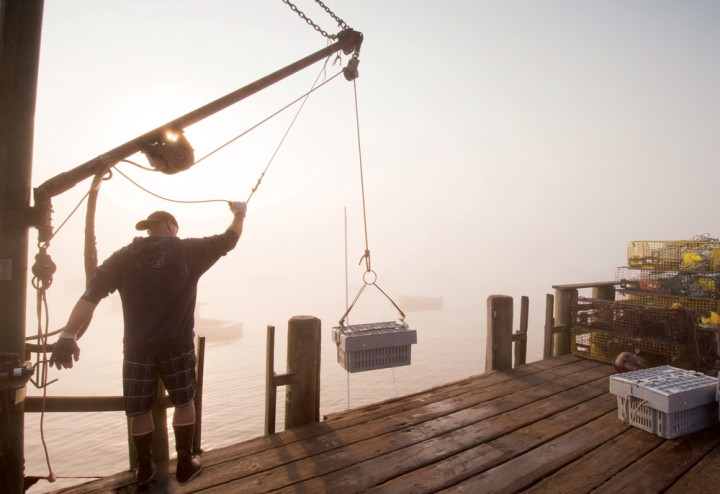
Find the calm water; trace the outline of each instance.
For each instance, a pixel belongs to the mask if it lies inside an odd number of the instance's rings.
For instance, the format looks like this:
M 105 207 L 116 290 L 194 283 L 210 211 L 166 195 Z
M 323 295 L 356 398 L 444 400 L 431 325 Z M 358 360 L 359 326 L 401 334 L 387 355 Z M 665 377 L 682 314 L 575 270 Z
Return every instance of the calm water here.
M 337 363 L 336 349 L 329 332 L 335 323 L 322 320 L 321 415 L 407 394 L 484 372 L 485 354 L 485 314 L 482 310 L 467 318 L 452 317 L 447 308 L 443 311 L 409 313 L 406 321 L 418 334 L 418 343 L 412 347 L 412 365 L 402 367 L 349 374 Z M 210 450 L 262 435 L 264 424 L 264 399 L 266 326 L 245 324 L 240 338 L 222 341 L 207 335 L 203 421 L 203 450 Z M 53 470 L 57 477 L 106 476 L 128 469 L 126 426 L 124 413 L 51 413 L 45 415 L 44 431 Z M 96 321 L 81 342 L 81 361 L 71 370 L 53 371 L 51 377 L 60 379 L 49 387 L 48 395 L 121 395 L 121 336 L 118 330 L 104 330 L 103 325 L 119 326 L 121 321 Z M 27 414 L 25 421 L 26 475 L 46 476 L 48 471 L 41 443 L 39 414 Z M 285 373 L 286 343 L 286 323 L 273 322 L 276 326 L 275 371 Z M 527 361 L 538 360 L 542 355 L 542 331 L 532 317 Z M 40 493 L 83 482 L 88 479 L 60 479 L 52 484 L 42 480 L 27 492 Z M 279 387 L 276 431 L 282 430 L 284 418 L 284 390 Z M 38 396 L 40 392 L 32 387 L 27 393 Z

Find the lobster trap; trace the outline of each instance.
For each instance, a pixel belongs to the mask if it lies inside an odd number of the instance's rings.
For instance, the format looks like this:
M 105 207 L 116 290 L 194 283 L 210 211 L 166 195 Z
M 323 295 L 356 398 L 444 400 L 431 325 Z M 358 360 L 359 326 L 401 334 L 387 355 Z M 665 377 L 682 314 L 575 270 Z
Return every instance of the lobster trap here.
M 580 356 L 608 363 L 614 363 L 618 355 L 623 352 L 639 353 L 652 365 L 671 365 L 682 368 L 689 369 L 714 363 L 716 356 L 716 349 L 714 333 L 696 331 L 694 316 L 691 312 L 684 309 L 674 309 L 648 306 L 620 301 L 580 298 L 571 307 L 572 326 L 571 331 L 571 353 Z
M 680 297 L 720 299 L 720 273 L 700 273 L 674 270 L 668 271 L 644 270 L 635 270 L 624 267 L 619 267 L 616 272 L 616 280 L 621 290 L 628 292 L 648 293 L 662 295 L 670 295 Z
M 667 308 L 671 307 L 675 304 L 679 304 L 686 309 L 699 312 L 709 311 L 714 312 L 718 312 L 720 308 L 720 302 L 713 298 L 700 298 L 684 297 L 647 292 L 647 293 L 620 290 L 617 292 L 618 300 L 626 302 L 660 308 Z
M 350 373 L 402 366 L 411 365 L 411 345 L 417 343 L 417 332 L 411 329 L 403 322 L 382 322 L 374 323 L 333 327 L 331 338 L 337 344 L 337 356 L 339 364 Z
M 629 267 L 635 269 L 642 269 L 663 271 L 686 270 L 698 272 L 720 272 L 720 242 L 715 239 L 705 238 L 694 240 L 670 241 L 637 241 L 629 242 L 627 246 L 627 258 Z
M 625 302 L 579 297 L 571 308 L 571 316 L 575 327 L 606 331 L 613 334 L 634 338 L 660 340 L 676 343 L 681 343 L 687 340 L 692 333 L 694 326 L 694 320 L 691 313 L 686 310 L 656 307 L 651 307 L 644 305 Z

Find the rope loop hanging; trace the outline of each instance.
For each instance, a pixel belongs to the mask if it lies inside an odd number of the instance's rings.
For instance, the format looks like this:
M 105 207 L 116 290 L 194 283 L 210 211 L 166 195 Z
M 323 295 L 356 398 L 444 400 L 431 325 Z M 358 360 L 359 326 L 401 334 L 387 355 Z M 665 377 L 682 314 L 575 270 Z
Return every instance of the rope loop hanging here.
M 339 321 L 339 325 L 344 327 L 346 319 L 367 286 L 374 286 L 383 295 L 387 298 L 398 311 L 400 321 L 405 325 L 405 314 L 395 302 L 377 283 L 377 276 L 376 272 L 372 270 L 368 236 L 368 227 L 365 195 L 363 165 L 360 133 L 359 112 L 359 107 L 357 97 L 357 85 L 353 78 L 353 84 L 355 108 L 360 177 L 363 218 L 365 245 L 365 250 L 363 255 L 360 259 L 359 265 L 365 260 L 366 271 L 363 275 L 363 284 L 352 302 L 344 313 Z

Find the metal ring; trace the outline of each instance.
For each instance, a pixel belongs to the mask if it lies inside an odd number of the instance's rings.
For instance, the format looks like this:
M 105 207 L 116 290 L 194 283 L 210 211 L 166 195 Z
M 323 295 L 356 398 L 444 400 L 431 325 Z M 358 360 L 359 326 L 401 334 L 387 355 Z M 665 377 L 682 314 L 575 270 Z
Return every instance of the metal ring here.
M 376 273 L 372 270 L 367 270 L 363 275 L 363 282 L 367 285 L 372 285 L 376 283 L 377 277 Z M 371 283 L 370 281 L 369 283 L 367 275 L 372 273 L 373 279 Z

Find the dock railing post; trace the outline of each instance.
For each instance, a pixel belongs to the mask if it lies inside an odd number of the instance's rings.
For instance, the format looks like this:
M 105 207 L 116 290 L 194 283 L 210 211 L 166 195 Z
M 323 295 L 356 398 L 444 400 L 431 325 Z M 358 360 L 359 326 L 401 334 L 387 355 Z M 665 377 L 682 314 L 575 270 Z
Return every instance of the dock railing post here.
M 503 295 L 491 295 L 487 300 L 487 333 L 486 354 L 485 371 L 488 372 L 494 370 L 508 370 L 512 368 L 512 347 L 513 301 L 512 297 Z
M 193 454 L 198 455 L 202 453 L 202 424 L 203 406 L 202 402 L 203 398 L 204 380 L 205 340 L 205 336 L 198 336 L 196 343 L 197 355 L 196 369 L 197 383 L 197 389 L 194 402 L 196 414 L 196 418 L 193 445 Z
M 554 333 L 553 350 L 554 356 L 560 356 L 572 353 L 571 352 L 570 344 L 572 320 L 571 315 L 571 308 L 573 300 L 578 298 L 578 289 L 563 288 L 565 289 L 556 289 L 555 294 L 555 319 L 554 326 L 565 328 L 561 331 Z
M 276 377 L 274 370 L 274 345 L 275 327 L 272 325 L 268 325 L 266 339 L 266 383 L 265 406 L 265 424 L 264 433 L 267 435 L 275 432 L 277 386 Z
M 314 422 L 319 422 L 320 418 L 319 410 L 320 394 L 320 374 L 321 320 L 312 316 L 294 316 L 289 320 L 288 327 L 287 367 L 288 373 L 294 376 L 286 388 L 285 427 L 287 429 Z
M 311 316 L 295 316 L 288 321 L 287 374 L 277 374 L 274 370 L 274 326 L 268 325 L 267 330 L 266 359 L 265 434 L 275 433 L 277 387 L 286 385 L 285 429 L 320 421 L 320 337 L 321 323 L 318 318 Z
M 526 296 L 522 296 L 521 299 L 520 326 L 518 332 L 513 333 L 512 340 L 514 343 L 514 368 L 523 365 L 525 365 L 527 356 L 527 336 L 529 316 L 529 298 Z
M 544 330 L 544 343 L 543 358 L 546 359 L 552 358 L 553 354 L 554 330 L 554 318 L 553 314 L 554 300 L 554 296 L 551 294 L 546 294 L 546 304 Z

